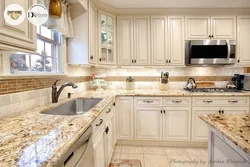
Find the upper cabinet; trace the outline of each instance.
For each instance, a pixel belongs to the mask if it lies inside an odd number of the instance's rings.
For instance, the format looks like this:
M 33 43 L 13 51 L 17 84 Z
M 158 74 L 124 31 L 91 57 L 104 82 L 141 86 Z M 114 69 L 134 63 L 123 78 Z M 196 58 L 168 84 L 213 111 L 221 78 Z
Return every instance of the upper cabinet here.
M 17 4 L 23 7 L 23 8 L 25 12 L 29 9 L 28 8 L 36 2 L 32 0 L 2 0 L 0 3 L 0 17 L 0 43 L 1 47 L 5 48 L 12 47 L 23 49 L 25 49 L 35 51 L 36 49 L 36 37 L 37 39 L 36 30 L 36 26 L 35 26 L 29 22 L 27 18 L 25 18 L 23 22 L 21 24 L 17 25 L 11 25 L 6 22 L 3 15 L 4 13 L 5 8 L 11 4 Z M 25 15 L 27 14 L 25 13 L 21 13 Z
M 193 40 L 198 39 L 236 39 L 236 17 L 232 16 L 221 16 L 217 17 L 201 16 L 188 16 L 185 18 L 186 30 L 186 39 Z
M 150 17 L 146 16 L 140 16 L 136 17 L 118 17 L 117 20 L 117 28 L 118 60 L 118 65 L 142 65 L 146 66 L 151 64 L 150 61 Z
M 99 12 L 99 30 L 98 34 L 99 38 L 99 55 L 98 64 L 102 65 L 105 64 L 109 64 L 114 65 L 116 64 L 115 45 L 115 34 L 116 30 L 115 27 L 116 23 L 115 20 L 115 16 L 103 12 Z
M 250 49 L 249 45 L 250 41 L 250 16 L 239 16 L 237 19 L 238 32 L 237 33 L 237 61 L 239 64 L 240 65 L 244 66 L 248 65 L 249 67 L 250 63 L 250 55 L 249 57 Z
M 89 5 L 89 63 L 94 64 L 96 64 L 97 60 L 97 45 L 98 47 L 97 42 L 97 10 L 91 2 L 90 0 Z

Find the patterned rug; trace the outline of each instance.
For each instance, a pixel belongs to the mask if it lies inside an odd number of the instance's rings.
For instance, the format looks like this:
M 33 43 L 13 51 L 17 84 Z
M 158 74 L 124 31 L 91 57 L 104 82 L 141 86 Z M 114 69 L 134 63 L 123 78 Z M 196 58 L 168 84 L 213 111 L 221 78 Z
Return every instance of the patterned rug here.
M 141 162 L 138 160 L 136 160 L 132 159 L 134 160 L 128 159 L 115 159 L 110 163 L 109 167 L 141 167 Z

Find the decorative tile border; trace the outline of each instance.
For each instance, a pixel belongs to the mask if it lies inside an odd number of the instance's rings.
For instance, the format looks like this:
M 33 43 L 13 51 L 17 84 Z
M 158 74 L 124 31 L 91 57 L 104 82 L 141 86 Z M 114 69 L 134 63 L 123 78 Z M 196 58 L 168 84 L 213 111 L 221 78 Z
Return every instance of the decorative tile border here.
M 33 90 L 41 89 L 51 87 L 54 82 L 59 79 L 58 85 L 60 85 L 66 82 L 75 82 L 73 83 L 87 82 L 91 80 L 91 77 L 89 76 L 72 77 L 60 76 L 62 77 L 56 76 L 58 77 L 20 77 L 12 78 L 14 77 L 9 77 L 5 79 L 1 79 L 0 82 L 0 94 L 7 94 L 11 93 L 22 92 L 26 91 Z
M 172 82 L 185 82 L 191 77 L 193 78 L 197 81 L 231 81 L 232 77 L 230 76 L 170 76 L 169 81 Z M 133 76 L 131 77 L 135 79 L 135 81 L 140 82 L 158 82 L 160 81 L 160 77 L 156 76 Z M 107 76 L 106 80 L 109 81 L 126 81 L 127 76 Z

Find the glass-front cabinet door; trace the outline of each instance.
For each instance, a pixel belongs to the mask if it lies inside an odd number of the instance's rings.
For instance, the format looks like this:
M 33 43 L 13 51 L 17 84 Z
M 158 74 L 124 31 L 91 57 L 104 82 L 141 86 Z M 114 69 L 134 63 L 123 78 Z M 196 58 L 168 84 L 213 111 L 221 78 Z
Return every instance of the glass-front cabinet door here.
M 99 57 L 98 64 L 112 64 L 112 65 L 116 64 L 115 49 L 115 17 L 109 14 L 101 12 L 99 12 L 100 38 L 99 36 L 100 45 L 99 53 Z

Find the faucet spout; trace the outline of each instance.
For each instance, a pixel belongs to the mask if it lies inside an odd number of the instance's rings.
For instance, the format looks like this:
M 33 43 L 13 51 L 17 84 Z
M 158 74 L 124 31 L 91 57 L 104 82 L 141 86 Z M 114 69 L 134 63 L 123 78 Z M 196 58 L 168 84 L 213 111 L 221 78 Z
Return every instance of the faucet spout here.
M 56 83 L 60 80 L 57 80 L 52 86 L 52 103 L 57 103 L 60 95 L 64 88 L 68 86 L 70 86 L 74 89 L 77 88 L 77 84 L 76 86 L 75 84 L 71 82 L 67 82 L 62 85 L 57 92 L 57 88 Z

